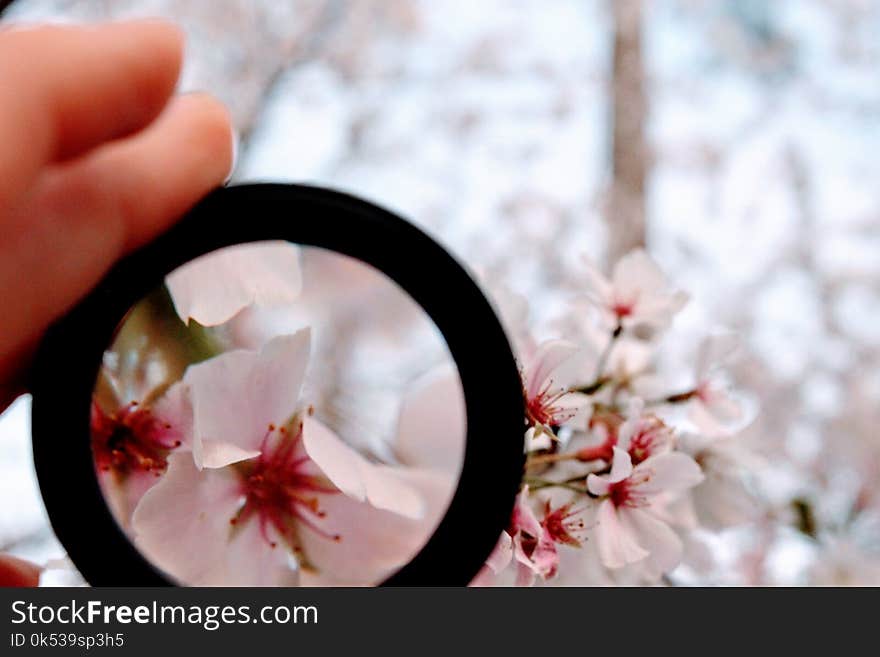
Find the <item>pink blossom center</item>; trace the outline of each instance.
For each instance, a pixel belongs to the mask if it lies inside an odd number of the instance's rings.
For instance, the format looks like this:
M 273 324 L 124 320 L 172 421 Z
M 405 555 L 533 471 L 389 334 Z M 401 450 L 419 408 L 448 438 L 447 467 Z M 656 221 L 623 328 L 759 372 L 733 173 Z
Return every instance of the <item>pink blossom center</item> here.
M 629 453 L 634 465 L 640 463 L 659 451 L 669 442 L 670 437 L 662 420 L 652 416 L 641 420 L 629 443 Z
M 277 546 L 269 531 L 273 529 L 292 550 L 300 552 L 298 530 L 304 526 L 326 539 L 337 542 L 342 539 L 339 535 L 326 532 L 316 524 L 327 515 L 320 507 L 319 495 L 337 493 L 338 489 L 321 475 L 316 473 L 316 468 L 302 447 L 302 423 L 298 423 L 294 432 L 286 427 L 269 426 L 261 445 L 259 457 L 238 464 L 242 491 L 245 501 L 237 516 L 229 520 L 234 526 L 254 517 L 258 520 L 263 537 L 273 548 Z
M 97 403 L 93 402 L 91 412 L 91 428 L 92 446 L 96 467 L 103 472 L 113 471 L 122 476 L 137 472 L 151 472 L 160 477 L 167 467 L 167 457 L 170 451 L 181 444 L 178 432 L 169 424 L 158 418 L 148 409 L 140 408 L 137 402 L 132 402 L 109 414 L 105 413 Z
M 648 506 L 648 501 L 647 496 L 638 488 L 650 478 L 650 473 L 634 471 L 631 476 L 621 481 L 610 484 L 608 495 L 615 507 L 627 507 L 634 508 Z
M 635 300 L 621 300 L 617 299 L 611 305 L 611 310 L 616 316 L 619 319 L 631 316 L 634 313 L 636 304 Z
M 554 542 L 579 547 L 581 541 L 575 536 L 586 528 L 579 511 L 573 510 L 571 504 L 564 505 L 552 511 L 547 503 L 544 520 L 542 522 L 543 527 Z
M 569 392 L 565 390 L 552 390 L 553 386 L 552 381 L 547 381 L 539 393 L 535 396 L 526 398 L 526 408 L 527 418 L 532 425 L 557 426 L 564 423 L 574 417 L 575 411 L 558 404 Z

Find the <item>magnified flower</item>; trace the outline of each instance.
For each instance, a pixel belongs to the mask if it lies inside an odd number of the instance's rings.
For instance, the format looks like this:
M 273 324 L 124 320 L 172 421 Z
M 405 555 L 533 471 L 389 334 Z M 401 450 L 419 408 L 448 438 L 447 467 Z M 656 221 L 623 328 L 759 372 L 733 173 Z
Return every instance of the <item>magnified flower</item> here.
M 588 396 L 577 392 L 571 392 L 571 388 L 577 381 L 577 375 L 582 368 L 580 361 L 581 350 L 574 344 L 559 339 L 541 343 L 525 368 L 523 376 L 526 411 L 526 418 L 529 425 L 527 440 L 537 438 L 544 434 L 553 435 L 553 428 L 573 421 L 585 415 L 589 402 Z
M 638 248 L 617 261 L 609 281 L 591 262 L 585 260 L 588 298 L 601 312 L 609 326 L 646 327 L 663 330 L 668 326 L 672 318 L 687 302 L 688 296 L 685 292 L 672 290 L 666 276 L 644 250 Z
M 703 477 L 699 467 L 689 456 L 676 452 L 668 452 L 652 456 L 633 467 L 630 454 L 615 446 L 611 472 L 607 475 L 590 474 L 586 483 L 590 493 L 601 498 L 596 517 L 596 541 L 600 559 L 605 566 L 613 569 L 644 561 L 649 570 L 657 574 L 668 572 L 681 561 L 682 543 L 678 535 L 653 513 L 652 506 L 662 494 L 686 490 L 700 483 Z
M 131 402 L 111 412 L 106 412 L 97 401 L 93 401 L 91 411 L 91 438 L 94 460 L 100 483 L 118 521 L 124 525 L 128 523 L 132 512 L 144 493 L 156 483 L 167 467 L 167 460 L 172 451 L 183 447 L 186 436 L 188 403 L 179 386 L 174 386 L 155 404 L 147 405 Z
M 205 326 L 214 326 L 227 321 L 249 305 L 256 304 L 269 306 L 290 303 L 298 297 L 301 291 L 300 252 L 298 246 L 282 241 L 271 241 L 227 247 L 199 258 L 182 266 L 165 278 L 178 315 L 186 324 L 192 319 Z
M 298 405 L 309 353 L 309 330 L 290 335 L 273 339 L 259 352 L 233 351 L 188 368 L 183 381 L 192 403 L 192 454 L 180 451 L 169 456 L 167 473 L 142 499 L 132 518 L 138 546 L 160 567 L 187 584 L 266 585 L 299 583 L 301 571 L 311 570 L 353 577 L 371 576 L 400 566 L 414 549 L 402 525 L 421 522 L 427 505 L 417 487 L 432 484 L 431 478 L 370 463 Z

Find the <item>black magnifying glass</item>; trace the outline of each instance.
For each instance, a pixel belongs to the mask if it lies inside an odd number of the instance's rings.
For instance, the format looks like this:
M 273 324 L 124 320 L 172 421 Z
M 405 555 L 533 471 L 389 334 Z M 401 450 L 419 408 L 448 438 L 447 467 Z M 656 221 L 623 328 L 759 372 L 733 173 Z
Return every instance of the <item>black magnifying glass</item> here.
M 466 585 L 480 569 L 508 521 L 522 473 L 523 400 L 519 372 L 502 326 L 477 284 L 446 250 L 405 220 L 370 203 L 335 191 L 298 185 L 254 184 L 218 188 L 159 239 L 118 263 L 86 298 L 48 330 L 35 359 L 32 384 L 34 457 L 40 488 L 54 531 L 85 579 L 93 585 Z

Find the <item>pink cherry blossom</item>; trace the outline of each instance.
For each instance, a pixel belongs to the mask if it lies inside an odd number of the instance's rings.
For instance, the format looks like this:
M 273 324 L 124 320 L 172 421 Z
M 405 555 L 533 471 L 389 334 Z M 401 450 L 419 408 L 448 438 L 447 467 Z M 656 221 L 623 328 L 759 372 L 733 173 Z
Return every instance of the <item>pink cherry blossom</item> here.
M 511 538 L 513 559 L 517 562 L 517 574 L 516 585 L 521 586 L 531 586 L 537 577 L 544 579 L 554 576 L 558 565 L 558 555 L 555 543 L 546 528 L 539 522 L 530 505 L 528 487 L 524 487 L 519 496 L 512 515 L 510 527 L 507 532 Z
M 701 343 L 697 357 L 696 372 L 696 381 L 689 411 L 691 419 L 701 431 L 714 434 L 735 431 L 749 421 L 745 401 L 732 393 L 721 368 L 732 359 L 739 345 L 737 339 L 731 334 L 722 334 L 708 337 Z
M 654 574 L 658 575 L 672 569 L 680 562 L 683 544 L 676 533 L 658 517 L 652 508 L 661 494 L 684 491 L 700 483 L 703 477 L 698 465 L 689 456 L 676 452 L 665 452 L 650 457 L 633 467 L 629 453 L 616 446 L 609 475 L 590 474 L 587 479 L 587 486 L 590 493 L 600 498 L 596 515 L 595 539 L 601 561 L 606 567 L 614 569 L 641 562 Z
M 578 374 L 582 369 L 581 359 L 584 352 L 575 345 L 562 340 L 552 340 L 541 344 L 528 362 L 523 374 L 526 417 L 529 427 L 527 438 L 537 438 L 544 434 L 553 435 L 553 427 L 560 426 L 578 419 L 585 419 L 590 398 L 581 393 L 571 391 L 571 387 L 578 382 Z
M 300 254 L 299 247 L 284 241 L 271 241 L 227 247 L 189 262 L 167 276 L 166 282 L 178 315 L 186 324 L 192 319 L 206 326 L 218 325 L 227 321 L 243 309 L 253 304 L 272 306 L 290 303 L 298 297 L 301 291 Z
M 519 493 L 512 515 L 509 528 L 504 531 L 484 567 L 472 584 L 476 586 L 488 586 L 496 583 L 496 577 L 506 570 L 511 563 L 516 563 L 516 577 L 515 582 L 517 586 L 532 586 L 538 578 L 545 580 L 556 576 L 559 563 L 558 544 L 581 547 L 581 534 L 585 528 L 581 510 L 572 503 L 565 503 L 554 509 L 545 501 L 543 520 L 539 521 L 531 506 L 528 485 Z
M 132 401 L 111 412 L 105 411 L 97 400 L 93 401 L 91 412 L 91 440 L 96 470 L 103 493 L 118 522 L 124 527 L 128 527 L 132 513 L 144 493 L 156 484 L 167 468 L 167 458 L 175 449 L 187 449 L 186 401 L 179 386 L 173 386 L 156 403 L 142 404 Z
M 309 330 L 271 340 L 260 352 L 232 351 L 189 368 L 182 380 L 192 404 L 192 453 L 179 451 L 169 455 L 166 475 L 145 494 L 132 517 L 137 546 L 158 566 L 184 583 L 210 585 L 288 585 L 300 583 L 304 573 L 324 573 L 349 583 L 367 583 L 383 577 L 407 561 L 422 544 L 424 532 L 420 526 L 428 511 L 427 497 L 421 491 L 442 486 L 435 475 L 369 463 L 302 407 L 299 398 L 309 354 Z
M 628 453 L 634 466 L 654 456 L 668 452 L 672 449 L 675 439 L 673 431 L 658 417 L 652 414 L 643 412 L 643 405 L 638 399 L 631 407 L 628 420 L 621 425 L 618 434 L 617 446 Z
M 637 249 L 624 256 L 615 265 L 610 279 L 606 278 L 595 266 L 585 260 L 587 280 L 587 297 L 601 312 L 608 326 L 638 327 L 642 326 L 657 329 L 665 329 L 675 314 L 686 304 L 688 297 L 686 293 L 672 289 L 664 273 L 643 249 Z
M 636 465 L 652 456 L 670 451 L 673 447 L 675 440 L 673 430 L 655 415 L 644 412 L 644 403 L 639 399 L 634 399 L 630 405 L 628 416 L 616 429 L 603 422 L 595 423 L 594 432 L 600 436 L 600 441 L 582 448 L 577 452 L 580 461 L 602 460 L 611 461 L 614 455 L 614 448 L 618 447 L 629 454 L 632 464 Z

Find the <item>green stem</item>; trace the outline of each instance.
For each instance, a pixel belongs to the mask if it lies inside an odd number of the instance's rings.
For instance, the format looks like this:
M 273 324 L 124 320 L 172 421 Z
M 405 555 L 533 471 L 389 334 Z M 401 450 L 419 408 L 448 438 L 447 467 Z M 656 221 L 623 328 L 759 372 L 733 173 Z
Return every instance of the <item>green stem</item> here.
M 574 491 L 575 492 L 581 494 L 587 494 L 586 488 L 574 486 L 572 482 L 577 480 L 556 482 L 534 477 L 525 477 L 523 481 L 533 490 L 539 490 L 543 488 L 554 487 L 559 487 Z

